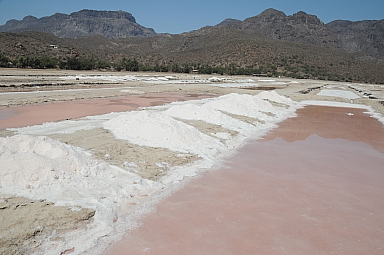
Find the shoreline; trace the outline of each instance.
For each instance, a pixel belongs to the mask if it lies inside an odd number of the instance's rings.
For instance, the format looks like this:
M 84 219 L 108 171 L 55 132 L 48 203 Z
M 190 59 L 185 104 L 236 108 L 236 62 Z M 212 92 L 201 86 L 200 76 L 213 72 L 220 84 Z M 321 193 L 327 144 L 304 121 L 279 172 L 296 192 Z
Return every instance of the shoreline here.
M 115 112 L 120 112 L 134 110 L 140 107 L 148 107 L 166 103 L 170 103 L 174 101 L 184 101 L 192 98 L 195 99 L 212 97 L 217 96 L 212 94 L 204 94 L 178 93 L 172 92 L 174 93 L 162 93 L 141 95 L 123 96 L 99 99 L 83 99 L 71 101 L 55 102 L 38 104 L 27 106 L 19 106 L 3 108 L 0 108 L 0 129 L 17 128 L 41 124 L 45 122 L 53 122 L 71 119 L 83 118 L 88 116 L 99 115 Z
M 383 247 L 380 233 L 384 228 L 384 222 L 381 218 L 384 208 L 381 202 L 384 193 L 380 187 L 384 176 L 380 168 L 384 161 L 383 126 L 380 127 L 381 146 L 375 149 L 362 142 L 346 138 L 353 137 L 354 128 L 368 121 L 367 128 L 378 123 L 358 109 L 313 106 L 299 109 L 298 116 L 281 122 L 281 126 L 271 131 L 261 139 L 251 141 L 239 150 L 237 154 L 225 160 L 224 167 L 217 170 L 203 173 L 201 177 L 193 179 L 178 191 L 158 204 L 155 212 L 151 212 L 142 218 L 140 227 L 127 232 L 122 240 L 110 246 L 107 254 L 126 254 L 128 250 L 133 254 L 185 254 L 208 253 L 232 254 L 236 253 L 253 254 L 307 254 L 313 252 L 351 254 L 357 251 L 378 254 Z M 332 119 L 345 118 L 356 118 L 344 123 L 342 129 L 328 125 L 320 126 L 317 123 L 333 123 Z M 370 140 L 369 130 L 361 129 L 360 134 Z M 344 135 L 352 122 L 351 135 Z M 301 130 L 304 121 L 309 121 L 309 126 Z M 309 115 L 315 112 L 315 116 Z

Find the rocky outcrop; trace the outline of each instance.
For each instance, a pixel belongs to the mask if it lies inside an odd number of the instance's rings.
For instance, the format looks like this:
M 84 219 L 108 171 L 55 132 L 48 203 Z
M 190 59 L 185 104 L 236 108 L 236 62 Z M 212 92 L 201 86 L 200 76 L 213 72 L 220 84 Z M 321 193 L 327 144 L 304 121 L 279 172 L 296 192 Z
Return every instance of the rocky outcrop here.
M 352 52 L 361 52 L 368 53 L 369 55 L 384 58 L 384 20 L 370 20 L 351 22 L 353 21 L 340 20 L 336 20 L 331 22 L 326 25 L 329 29 L 335 33 L 339 40 L 341 47 L 346 49 Z
M 355 22 L 339 20 L 324 24 L 317 16 L 308 14 L 302 11 L 287 16 L 284 12 L 273 9 L 268 9 L 256 16 L 248 18 L 243 21 L 235 19 L 227 19 L 215 26 L 207 26 L 200 29 L 184 33 L 183 36 L 199 36 L 208 34 L 217 29 L 226 28 L 243 31 L 249 34 L 276 39 L 330 48 L 342 48 L 352 52 L 359 52 L 367 54 L 369 58 L 384 58 L 384 20 L 359 21 Z M 16 20 L 10 20 L 4 25 L 0 27 L 0 32 L 12 32 L 35 31 L 47 33 L 63 38 L 77 38 L 94 35 L 101 35 L 109 39 L 136 37 L 151 37 L 161 35 L 171 36 L 164 34 L 157 34 L 153 29 L 144 27 L 138 24 L 132 14 L 122 11 L 105 11 L 83 10 L 69 15 L 58 13 L 48 17 L 38 18 L 29 15 L 20 21 Z
M 338 39 L 334 33 L 319 19 L 314 15 L 310 15 L 301 11 L 290 16 L 285 15 L 283 12 L 273 9 L 268 9 L 258 15 L 247 19 L 241 22 L 228 23 L 226 26 L 245 31 L 257 35 L 278 39 L 314 45 L 318 46 L 337 47 L 338 45 Z
M 220 23 L 215 26 L 216 27 L 220 27 L 232 25 L 236 23 L 241 22 L 240 20 L 228 18 L 226 19 Z
M 0 32 L 14 32 L 35 31 L 49 33 L 59 37 L 76 38 L 93 35 L 101 35 L 107 38 L 111 39 L 133 37 L 149 37 L 158 35 L 153 29 L 144 27 L 138 24 L 132 14 L 122 11 L 105 11 L 84 10 L 72 13 L 70 15 L 58 13 L 48 17 L 37 18 L 32 16 L 26 16 L 22 21 L 14 20 L 10 20 L 4 25 L 0 27 Z

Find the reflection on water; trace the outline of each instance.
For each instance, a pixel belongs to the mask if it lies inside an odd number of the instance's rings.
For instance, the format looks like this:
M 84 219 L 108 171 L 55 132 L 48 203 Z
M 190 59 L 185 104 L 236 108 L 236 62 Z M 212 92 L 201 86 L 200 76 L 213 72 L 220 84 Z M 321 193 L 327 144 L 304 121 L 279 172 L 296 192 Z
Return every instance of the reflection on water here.
M 57 121 L 88 116 L 104 114 L 112 112 L 123 112 L 137 109 L 139 107 L 145 107 L 165 104 L 177 101 L 185 101 L 191 99 L 190 94 L 182 93 L 158 93 L 154 94 L 149 94 L 145 96 L 130 96 L 111 98 L 98 99 L 76 100 L 68 102 L 63 102 L 40 104 L 36 105 L 15 107 L 0 110 L 1 117 L 0 120 L 0 128 L 8 128 L 21 127 L 40 124 L 47 122 Z M 204 94 L 194 95 L 194 99 L 201 99 L 213 97 L 217 95 L 202 93 Z M 9 114 L 9 112 L 14 112 L 14 114 Z
M 308 106 L 297 111 L 298 116 L 287 120 L 279 124 L 279 128 L 272 131 L 261 140 L 265 141 L 272 140 L 277 137 L 280 137 L 289 142 L 300 140 L 304 140 L 312 134 L 316 134 L 321 137 L 331 139 L 335 139 L 339 138 L 351 141 L 360 141 L 368 144 L 380 151 L 384 153 L 384 129 L 383 124 L 378 121 L 367 114 L 364 115 L 365 109 L 321 106 Z
M 129 233 L 126 238 L 112 248 L 108 254 L 309 254 L 380 254 L 384 249 L 384 191 L 382 184 L 384 180 L 384 156 L 382 144 L 384 137 L 382 124 L 358 110 L 351 113 L 352 109 L 321 107 L 316 106 L 300 110 L 297 117 L 284 122 L 260 141 L 252 141 L 226 162 L 226 167 L 212 172 L 207 172 L 200 178 L 191 181 L 181 190 L 159 204 L 155 212 L 142 218 L 143 225 Z
M 0 109 L 0 120 L 4 120 L 9 118 L 10 117 L 15 115 L 15 114 L 12 110 L 8 109 Z

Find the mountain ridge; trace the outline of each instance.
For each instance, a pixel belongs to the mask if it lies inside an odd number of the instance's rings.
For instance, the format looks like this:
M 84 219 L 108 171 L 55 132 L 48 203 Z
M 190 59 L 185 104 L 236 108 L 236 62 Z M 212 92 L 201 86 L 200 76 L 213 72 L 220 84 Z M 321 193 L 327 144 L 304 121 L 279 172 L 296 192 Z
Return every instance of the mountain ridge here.
M 368 55 L 384 58 L 384 19 L 380 20 L 368 20 L 358 21 L 336 20 L 331 22 L 325 25 L 328 27 L 335 33 L 338 38 L 341 47 L 351 52 L 362 52 L 370 54 Z
M 124 11 L 100 11 L 84 9 L 80 11 L 69 14 L 57 13 L 50 16 L 39 18 L 32 16 L 27 16 L 22 20 L 10 20 L 4 25 L 0 26 L 0 32 L 14 32 L 18 33 L 28 31 L 33 31 L 49 33 L 59 37 L 68 38 L 78 38 L 86 36 L 95 35 L 99 34 L 109 39 L 123 38 L 128 37 L 146 37 L 155 36 L 158 34 L 151 28 L 147 28 L 138 24 L 132 14 Z
M 360 52 L 373 57 L 384 58 L 384 20 L 345 21 L 337 20 L 324 24 L 317 16 L 300 11 L 292 15 L 286 15 L 284 12 L 270 8 L 255 16 L 240 20 L 227 18 L 215 26 L 209 26 L 196 30 L 183 33 L 184 34 L 208 32 L 210 27 L 227 27 L 260 36 L 318 46 L 334 48 L 342 48 L 350 52 Z M 57 13 L 50 16 L 39 18 L 32 16 L 27 16 L 20 20 L 10 20 L 4 25 L 0 25 L 0 32 L 13 32 L 18 33 L 26 31 L 35 31 L 49 33 L 62 38 L 79 38 L 94 35 L 101 35 L 109 39 L 114 39 L 132 37 L 150 37 L 162 35 L 167 35 L 157 33 L 151 28 L 147 28 L 138 24 L 132 14 L 124 11 L 101 11 L 84 9 L 70 14 Z
M 132 70 L 126 63 L 140 63 L 140 69 L 137 65 L 133 70 L 173 70 L 177 72 L 196 69 L 205 72 L 212 69 L 244 74 L 261 73 L 272 76 L 283 76 L 344 81 L 358 81 L 370 83 L 384 83 L 384 58 L 379 57 L 383 53 L 382 21 L 366 22 L 340 22 L 325 24 L 315 16 L 301 12 L 287 16 L 283 12 L 272 9 L 268 9 L 259 15 L 243 20 L 227 19 L 215 26 L 208 26 L 192 31 L 179 34 L 156 34 L 156 36 L 131 36 L 123 38 L 110 39 L 96 33 L 76 39 L 56 36 L 45 32 L 0 33 L 0 66 L 8 67 L 45 68 L 41 61 L 49 62 L 49 68 L 104 68 Z M 113 15 L 122 15 L 124 20 L 133 19 L 125 13 L 103 13 L 86 10 L 74 15 L 96 15 L 98 19 L 114 20 Z M 342 44 L 355 41 L 365 47 L 348 48 Z M 72 20 L 73 16 L 57 13 L 54 18 Z M 344 30 L 349 37 L 359 29 L 361 36 L 357 35 L 343 40 Z M 36 21 L 36 17 L 26 16 L 25 21 Z M 86 63 L 86 66 L 74 65 L 79 62 Z M 339 34 L 340 38 L 334 35 Z
M 255 16 L 242 20 L 226 19 L 214 27 L 220 27 L 224 26 L 247 32 L 253 34 L 277 39 L 290 41 L 326 47 L 338 48 L 342 48 L 350 52 L 364 53 L 374 57 L 384 58 L 384 19 L 380 20 L 367 20 L 359 21 L 337 20 L 325 24 L 316 16 L 300 11 L 292 15 L 286 16 L 284 12 L 271 8 Z
M 243 21 L 227 24 L 226 26 L 239 30 L 245 31 L 252 34 L 278 39 L 314 45 L 330 47 L 338 47 L 338 39 L 325 25 L 317 16 L 308 14 L 302 11 L 300 11 L 292 15 L 287 16 L 284 12 L 271 8 L 264 11 L 260 14 L 246 19 Z

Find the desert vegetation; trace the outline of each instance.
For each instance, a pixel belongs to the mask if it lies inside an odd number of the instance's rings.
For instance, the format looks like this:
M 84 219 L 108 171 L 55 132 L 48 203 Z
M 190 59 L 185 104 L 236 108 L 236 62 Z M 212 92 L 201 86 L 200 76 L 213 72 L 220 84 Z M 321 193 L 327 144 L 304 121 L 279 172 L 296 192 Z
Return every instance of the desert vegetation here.
M 30 68 L 55 68 L 75 70 L 89 70 L 140 71 L 189 73 L 193 71 L 203 74 L 215 74 L 244 75 L 261 74 L 269 76 L 282 76 L 302 79 L 306 78 L 339 81 L 375 83 L 384 84 L 384 61 L 373 57 L 368 58 L 361 54 L 347 52 L 341 49 L 322 47 L 279 40 L 258 36 L 243 32 L 226 28 L 209 28 L 178 35 L 168 35 L 145 38 L 126 38 L 110 40 L 100 36 L 83 37 L 78 39 L 60 38 L 47 34 L 35 32 L 26 32 L 17 34 L 9 33 L 0 33 L 0 67 Z

